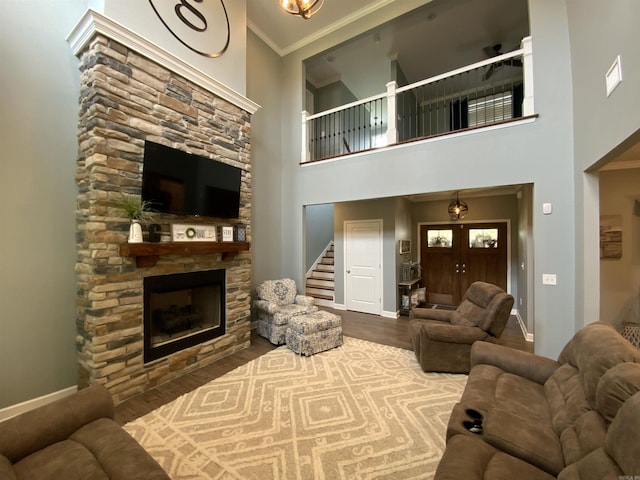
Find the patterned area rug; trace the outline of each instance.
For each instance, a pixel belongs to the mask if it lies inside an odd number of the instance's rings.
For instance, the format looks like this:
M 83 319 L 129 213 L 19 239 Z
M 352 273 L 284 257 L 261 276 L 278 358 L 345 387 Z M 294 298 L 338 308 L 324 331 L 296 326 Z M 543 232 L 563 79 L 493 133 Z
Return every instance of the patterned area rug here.
M 285 347 L 280 347 L 144 416 L 126 425 L 125 429 L 157 460 L 174 480 L 183 479 L 427 479 L 432 477 L 443 451 L 446 426 L 452 408 L 461 396 L 467 375 L 429 374 L 422 372 L 415 359 L 414 352 L 345 337 L 344 346 L 309 357 L 300 357 Z

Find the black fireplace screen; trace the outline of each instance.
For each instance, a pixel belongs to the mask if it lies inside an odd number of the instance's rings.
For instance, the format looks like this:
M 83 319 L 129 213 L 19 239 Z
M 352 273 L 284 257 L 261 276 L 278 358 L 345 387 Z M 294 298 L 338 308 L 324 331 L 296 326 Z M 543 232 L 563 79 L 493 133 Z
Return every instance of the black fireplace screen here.
M 204 271 L 148 277 L 144 278 L 144 362 L 149 362 L 225 334 L 225 269 Z

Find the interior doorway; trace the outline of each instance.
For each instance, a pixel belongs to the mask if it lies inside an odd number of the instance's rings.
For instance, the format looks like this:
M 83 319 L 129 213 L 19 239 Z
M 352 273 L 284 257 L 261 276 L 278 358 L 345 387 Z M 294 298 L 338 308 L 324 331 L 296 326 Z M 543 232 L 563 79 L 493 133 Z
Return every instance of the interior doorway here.
M 485 222 L 477 223 L 420 225 L 420 249 L 423 285 L 426 290 L 426 303 L 446 305 L 458 305 L 467 289 L 474 281 L 483 281 L 497 285 L 506 291 L 508 263 L 507 253 L 508 235 L 508 222 Z
M 344 247 L 345 259 L 345 297 L 347 310 L 380 315 L 382 310 L 382 220 L 365 220 L 363 221 L 348 221 L 344 223 L 345 241 Z

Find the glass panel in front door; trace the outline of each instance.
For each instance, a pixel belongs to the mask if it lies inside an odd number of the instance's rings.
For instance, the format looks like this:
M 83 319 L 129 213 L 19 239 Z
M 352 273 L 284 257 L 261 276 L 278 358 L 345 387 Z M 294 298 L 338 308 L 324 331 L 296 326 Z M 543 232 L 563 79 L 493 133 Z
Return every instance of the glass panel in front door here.
M 437 248 L 452 248 L 452 244 L 453 234 L 452 230 L 427 230 L 427 246 Z
M 498 228 L 493 228 L 483 229 L 469 228 L 469 248 L 498 248 Z

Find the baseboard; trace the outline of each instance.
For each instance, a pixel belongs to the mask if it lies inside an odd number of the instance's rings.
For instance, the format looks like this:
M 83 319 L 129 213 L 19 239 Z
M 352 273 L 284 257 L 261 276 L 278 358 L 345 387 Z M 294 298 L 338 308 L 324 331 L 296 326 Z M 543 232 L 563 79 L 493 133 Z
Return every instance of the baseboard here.
M 335 304 L 332 300 L 320 299 L 316 298 L 313 305 L 318 306 L 330 308 L 334 308 L 335 310 Z
M 0 409 L 0 422 L 47 404 L 52 403 L 52 402 L 71 395 L 77 392 L 77 386 L 73 386 L 62 390 L 55 392 L 14 405 Z
M 399 312 L 385 311 L 381 311 L 383 312 L 379 315 L 382 317 L 387 318 L 391 318 L 396 319 L 400 317 Z M 340 304 L 334 303 L 333 309 L 339 310 L 346 311 L 347 309 L 345 304 Z
M 527 331 L 527 329 L 524 321 L 519 314 L 519 313 L 516 309 L 515 313 L 511 313 L 515 316 L 524 337 L 527 342 L 534 342 L 534 334 Z

